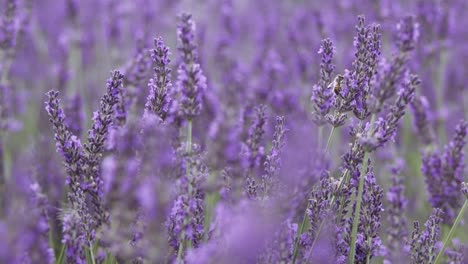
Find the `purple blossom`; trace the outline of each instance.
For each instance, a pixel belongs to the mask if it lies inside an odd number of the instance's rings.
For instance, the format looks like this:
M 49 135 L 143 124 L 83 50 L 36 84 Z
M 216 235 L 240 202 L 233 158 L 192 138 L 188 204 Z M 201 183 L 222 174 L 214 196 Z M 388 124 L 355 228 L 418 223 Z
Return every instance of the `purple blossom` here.
M 169 56 L 171 54 L 168 47 L 164 45 L 163 40 L 160 36 L 154 42 L 155 49 L 152 50 L 151 56 L 156 67 L 154 69 L 154 78 L 151 79 L 148 85 L 150 90 L 145 107 L 149 111 L 153 112 L 163 120 L 164 120 L 168 114 L 172 98 L 171 97 L 172 89 L 171 76 L 170 61 Z
M 374 94 L 377 100 L 375 110 L 376 112 L 380 112 L 386 101 L 394 96 L 397 90 L 399 85 L 404 79 L 407 68 L 407 63 L 409 59 L 410 53 L 413 50 L 419 35 L 418 24 L 413 16 L 407 16 L 400 21 L 397 25 L 398 34 L 397 35 L 396 45 L 398 49 L 398 53 L 393 58 L 389 65 L 383 69 L 383 72 L 379 74 L 377 80 L 375 81 L 377 88 Z
M 313 115 L 314 121 L 318 124 L 323 125 L 326 121 L 325 117 L 330 111 L 333 106 L 333 96 L 334 90 L 328 87 L 332 80 L 332 75 L 335 67 L 332 63 L 333 56 L 335 52 L 335 49 L 331 40 L 329 39 L 323 39 L 322 43 L 318 52 L 321 56 L 320 73 L 320 79 L 318 84 L 313 86 L 312 91 L 312 97 L 311 99 L 314 104 L 314 111 Z
M 17 0 L 9 0 L 5 2 L 5 7 L 0 26 L 0 49 L 5 51 L 9 51 L 15 46 L 17 30 L 15 26 L 15 21 L 17 14 Z
M 197 46 L 195 43 L 195 24 L 192 19 L 192 16 L 188 14 L 183 14 L 179 16 L 178 34 L 178 40 L 179 44 L 178 48 L 182 61 L 178 69 L 178 78 L 177 82 L 178 88 L 181 93 L 181 100 L 180 105 L 181 113 L 187 120 L 191 120 L 200 113 L 202 106 L 202 100 L 204 92 L 207 89 L 206 78 L 203 73 L 198 59 Z
M 272 147 L 269 154 L 266 157 L 264 164 L 265 169 L 265 173 L 262 177 L 263 192 L 265 196 L 270 196 L 276 191 L 278 191 L 279 185 L 278 187 L 279 181 L 278 176 L 281 165 L 281 154 L 285 143 L 284 140 L 285 134 L 287 130 L 284 123 L 285 121 L 284 117 L 277 117 L 275 127 L 274 138 L 272 142 Z
M 82 146 L 80 140 L 70 132 L 65 120 L 65 114 L 63 110 L 60 106 L 60 102 L 58 98 L 58 92 L 54 91 L 51 91 L 46 94 L 49 98 L 46 104 L 46 111 L 48 112 L 50 119 L 49 119 L 52 124 L 54 132 L 54 136 L 56 143 L 56 150 L 65 158 L 65 165 L 68 175 L 67 182 L 70 187 L 72 192 L 76 192 L 77 190 L 82 188 L 83 180 L 83 176 L 82 165 L 84 161 L 83 158 Z
M 463 198 L 460 194 L 463 180 L 464 162 L 464 153 L 463 149 L 466 144 L 466 137 L 468 124 L 463 120 L 458 123 L 453 138 L 445 148 L 444 153 L 432 152 L 426 153 L 423 157 L 422 171 L 424 175 L 429 196 L 429 201 L 433 207 L 442 209 L 444 213 L 444 223 L 451 223 L 454 219 L 463 202 Z
M 392 184 L 387 193 L 386 198 L 389 205 L 388 209 L 387 220 L 389 224 L 387 231 L 387 245 L 388 255 L 385 259 L 392 263 L 397 263 L 405 260 L 404 249 L 408 239 L 407 219 L 405 215 L 408 201 L 404 195 L 405 188 L 401 176 L 401 168 L 395 167 L 391 169 L 392 171 L 391 180 Z
M 356 50 L 355 56 L 355 60 L 353 63 L 353 70 L 351 74 L 350 79 L 346 79 L 346 83 L 349 88 L 351 93 L 355 95 L 353 113 L 361 120 L 367 118 L 370 114 L 367 103 L 367 98 L 370 91 L 370 82 L 376 70 L 376 66 L 380 56 L 381 42 L 380 25 L 365 26 L 365 20 L 363 16 L 358 16 L 358 25 L 356 26 L 357 34 L 354 41 L 354 45 Z
M 83 102 L 80 94 L 76 93 L 69 101 L 65 110 L 68 114 L 68 118 L 65 120 L 72 134 L 77 136 L 80 137 L 82 133 L 83 128 L 84 116 L 82 108 Z
M 429 145 L 435 142 L 435 132 L 431 122 L 430 115 L 430 110 L 428 101 L 426 97 L 422 96 L 415 96 L 414 100 L 410 103 L 414 116 L 414 125 L 415 131 L 421 138 L 422 143 Z
M 109 130 L 112 125 L 114 117 L 114 108 L 118 101 L 118 96 L 121 88 L 122 82 L 124 76 L 118 71 L 113 71 L 111 77 L 107 82 L 107 93 L 102 97 L 99 110 L 93 113 L 93 123 L 92 127 L 88 132 L 88 143 L 84 145 L 84 153 L 83 158 L 86 165 L 85 169 L 86 179 L 86 184 L 85 189 L 91 196 L 97 220 L 98 219 L 97 225 L 99 226 L 102 221 L 106 221 L 106 217 L 101 201 L 103 193 L 102 192 L 102 187 L 103 183 L 100 174 L 100 166 L 105 145 L 108 136 Z
M 435 208 L 429 218 L 425 224 L 425 230 L 421 233 L 419 222 L 414 222 L 414 227 L 412 232 L 410 241 L 411 253 L 411 258 L 414 263 L 433 263 L 437 254 L 436 247 L 436 242 L 438 241 L 440 233 L 440 225 L 442 221 L 443 212 L 439 209 Z
M 385 145 L 386 143 L 394 138 L 398 127 L 398 123 L 405 113 L 405 109 L 408 104 L 413 100 L 416 87 L 420 84 L 420 79 L 415 75 L 411 75 L 408 80 L 405 81 L 401 90 L 399 91 L 397 99 L 395 103 L 391 108 L 389 113 L 387 114 L 385 118 L 379 118 L 376 122 L 376 127 L 369 133 L 364 133 L 367 134 L 360 139 L 365 149 L 370 150 L 374 150 Z M 366 127 L 366 132 L 370 129 L 370 127 Z

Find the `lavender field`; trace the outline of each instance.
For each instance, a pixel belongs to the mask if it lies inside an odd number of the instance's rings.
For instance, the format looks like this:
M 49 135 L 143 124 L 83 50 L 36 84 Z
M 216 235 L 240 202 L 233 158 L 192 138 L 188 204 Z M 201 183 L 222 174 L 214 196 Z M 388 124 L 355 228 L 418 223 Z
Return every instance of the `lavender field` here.
M 31 263 L 119 264 L 123 263 L 230 264 L 310 263 L 459 264 L 468 263 L 468 170 L 465 166 L 468 123 L 468 2 L 464 0 L 331 0 L 327 1 L 297 0 L 0 0 L 0 264 Z

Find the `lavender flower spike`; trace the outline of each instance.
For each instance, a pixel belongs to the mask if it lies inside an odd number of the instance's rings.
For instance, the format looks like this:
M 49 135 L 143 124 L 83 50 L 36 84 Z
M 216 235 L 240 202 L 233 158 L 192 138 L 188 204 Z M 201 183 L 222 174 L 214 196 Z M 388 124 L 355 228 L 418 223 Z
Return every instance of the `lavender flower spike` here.
M 54 136 L 56 143 L 57 152 L 61 153 L 65 160 L 65 165 L 68 177 L 67 182 L 72 192 L 75 192 L 80 189 L 83 182 L 82 163 L 83 156 L 81 143 L 78 138 L 71 133 L 65 122 L 65 114 L 63 110 L 60 106 L 60 102 L 58 98 L 58 91 L 50 91 L 46 94 L 49 98 L 45 108 L 49 115 L 50 119 L 49 119 L 53 126 Z
M 414 126 L 418 136 L 420 135 L 422 143 L 428 145 L 432 144 L 435 140 L 435 132 L 429 120 L 429 104 L 427 99 L 423 96 L 416 96 L 414 100 L 412 101 L 410 105 L 414 115 Z
M 397 41 L 396 45 L 398 49 L 398 53 L 392 61 L 390 66 L 383 72 L 378 81 L 378 86 L 376 94 L 377 101 L 376 112 L 380 111 L 386 100 L 394 96 L 398 86 L 404 76 L 404 73 L 406 69 L 406 65 L 409 58 L 410 52 L 414 50 L 417 41 L 419 37 L 419 25 L 413 16 L 407 16 L 400 21 L 397 25 Z
M 408 104 L 413 100 L 416 87 L 420 84 L 420 79 L 415 75 L 411 75 L 407 81 L 404 84 L 398 95 L 395 105 L 392 106 L 389 113 L 387 114 L 385 118 L 379 118 L 376 122 L 376 128 L 372 132 L 370 136 L 364 136 L 361 138 L 361 142 L 367 151 L 372 151 L 376 149 L 385 145 L 386 143 L 394 138 L 398 125 L 399 120 L 402 118 L 405 113 L 405 109 Z M 363 133 L 367 135 L 369 133 Z
M 100 166 L 105 145 L 105 142 L 114 118 L 114 108 L 118 101 L 118 96 L 121 88 L 122 82 L 124 76 L 118 71 L 113 71 L 111 77 L 107 82 L 107 93 L 102 97 L 99 110 L 100 111 L 94 112 L 92 128 L 88 132 L 88 143 L 84 145 L 85 153 L 84 153 L 86 180 L 87 184 L 86 189 L 91 196 L 93 204 L 95 208 L 99 225 L 101 221 L 105 220 L 103 209 L 101 204 L 102 192 L 102 187 L 103 183 L 100 174 Z
M 333 106 L 333 89 L 328 87 L 332 80 L 332 75 L 335 67 L 332 63 L 332 59 L 335 52 L 333 44 L 331 40 L 327 38 L 323 40 L 320 48 L 318 52 L 321 56 L 320 73 L 320 79 L 318 84 L 313 86 L 312 97 L 314 112 L 313 114 L 314 122 L 318 124 L 318 125 L 322 125 L 326 123 L 325 117 L 330 111 Z
M 154 40 L 155 49 L 152 50 L 151 55 L 153 62 L 156 66 L 154 69 L 154 77 L 150 81 L 148 85 L 150 90 L 145 107 L 147 111 L 151 111 L 164 121 L 169 111 L 170 104 L 172 99 L 171 96 L 172 90 L 170 62 L 169 56 L 171 54 L 168 47 L 163 43 L 163 39 L 160 37 Z
M 17 0 L 8 0 L 5 4 L 5 13 L 3 14 L 3 18 L 0 25 L 0 49 L 6 51 L 10 51 L 15 45 L 16 35 L 15 37 L 16 32 L 15 25 L 15 19 L 17 11 Z
M 202 100 L 203 94 L 206 89 L 206 78 L 203 73 L 200 65 L 198 61 L 197 45 L 195 43 L 195 24 L 192 19 L 192 16 L 188 14 L 183 14 L 179 16 L 178 35 L 179 46 L 178 47 L 182 61 L 178 69 L 178 81 L 177 79 L 178 88 L 182 95 L 181 102 L 181 115 L 187 120 L 191 120 L 200 113 L 202 106 Z
M 404 247 L 404 243 L 406 243 L 408 238 L 407 221 L 405 214 L 405 210 L 408 202 L 404 195 L 405 188 L 400 173 L 400 167 L 396 167 L 392 169 L 392 173 L 391 178 L 392 184 L 387 193 L 386 197 L 389 204 L 387 217 L 389 225 L 387 229 L 387 246 L 388 254 L 385 258 L 391 263 L 401 263 L 405 262 L 403 251 Z
M 263 186 L 263 191 L 266 196 L 271 195 L 278 187 L 278 175 L 281 164 L 281 160 L 280 156 L 285 143 L 284 142 L 284 137 L 287 130 L 285 129 L 284 125 L 285 117 L 277 117 L 276 122 L 273 142 L 272 143 L 272 147 L 264 163 L 265 169 L 265 173 L 262 178 Z
M 426 183 L 429 196 L 429 201 L 433 207 L 442 209 L 445 214 L 444 223 L 451 224 L 464 200 L 460 192 L 463 180 L 463 172 L 465 167 L 464 160 L 464 154 L 463 149 L 466 144 L 466 138 L 468 123 L 462 120 L 457 126 L 454 137 L 450 143 L 446 146 L 443 156 L 436 152 L 426 154 L 423 159 L 422 171 L 426 178 Z
M 419 223 L 417 222 L 414 223 L 414 229 L 412 233 L 410 242 L 412 263 L 433 263 L 435 258 L 436 252 L 436 243 L 438 239 L 440 232 L 440 225 L 442 221 L 442 217 L 443 213 L 441 210 L 436 208 L 433 211 L 427 222 L 425 224 L 425 229 L 423 233 L 420 232 Z

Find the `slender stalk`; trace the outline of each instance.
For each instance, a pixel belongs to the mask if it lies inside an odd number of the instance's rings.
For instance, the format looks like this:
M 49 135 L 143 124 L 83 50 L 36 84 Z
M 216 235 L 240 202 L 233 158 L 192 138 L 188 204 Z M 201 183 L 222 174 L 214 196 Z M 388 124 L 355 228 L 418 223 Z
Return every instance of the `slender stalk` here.
M 368 252 L 366 256 L 366 264 L 370 264 L 370 252 Z M 368 241 L 368 247 L 371 248 L 372 241 L 372 237 L 370 237 Z
M 354 216 L 351 237 L 351 241 L 349 254 L 348 258 L 350 264 L 354 264 L 355 255 L 356 247 L 357 234 L 360 215 L 360 211 L 362 202 L 362 198 L 364 186 L 365 175 L 367 171 L 369 152 L 365 150 L 364 154 L 362 170 L 361 170 L 358 189 L 358 194 L 357 198 L 355 211 Z M 373 131 L 373 125 L 376 118 L 375 112 L 371 117 L 370 126 L 371 126 L 368 132 L 370 136 Z
M 90 250 L 89 248 L 90 256 L 92 264 L 96 264 L 94 255 L 93 251 L 93 247 L 90 243 Z
M 363 164 L 359 181 L 358 192 L 357 201 L 354 216 L 352 229 L 351 238 L 349 257 L 349 262 L 350 264 L 354 264 L 355 255 L 356 247 L 357 232 L 360 214 L 364 184 L 365 172 L 366 174 L 368 164 L 367 159 L 368 161 L 369 152 L 366 151 L 364 155 Z
M 192 120 L 187 120 L 187 136 L 186 155 L 190 157 L 192 150 Z M 182 259 L 182 255 L 187 242 L 185 238 L 185 234 L 182 230 L 181 237 L 181 242 L 178 249 L 177 262 L 178 264 Z M 186 175 L 188 179 L 190 176 L 190 162 L 186 162 Z M 192 187 L 189 183 L 188 189 L 189 187 L 189 195 L 192 191 Z M 191 247 L 187 244 L 187 248 Z
M 452 238 L 459 223 L 462 219 L 464 215 L 464 212 L 468 206 L 468 199 L 465 199 L 464 205 L 462 207 L 449 232 L 449 233 L 444 241 L 443 247 L 442 248 L 436 258 L 434 264 L 438 264 L 441 260 L 444 253 Z
M 65 254 L 65 250 L 66 246 L 65 244 L 62 244 L 59 256 L 58 257 L 56 263 L 58 264 L 62 264 L 64 259 Z
M 336 128 L 333 126 L 330 133 L 328 138 L 327 141 L 325 149 L 325 153 L 327 153 L 328 149 L 329 149 L 332 138 L 334 134 L 334 132 Z

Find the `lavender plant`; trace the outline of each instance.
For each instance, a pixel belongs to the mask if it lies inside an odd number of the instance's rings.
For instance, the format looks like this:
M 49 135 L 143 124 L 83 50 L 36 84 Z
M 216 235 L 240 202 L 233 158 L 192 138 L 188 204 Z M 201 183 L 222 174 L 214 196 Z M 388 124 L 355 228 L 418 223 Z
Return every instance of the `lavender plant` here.
M 468 193 L 465 163 L 467 103 L 466 78 L 467 4 L 463 0 L 441 1 L 329 1 L 318 3 L 311 1 L 168 1 L 58 1 L 0 0 L 0 263 L 336 263 L 465 263 L 468 238 L 465 223 Z M 451 141 L 446 139 L 447 131 L 454 131 Z M 105 75 L 115 67 L 105 86 Z

